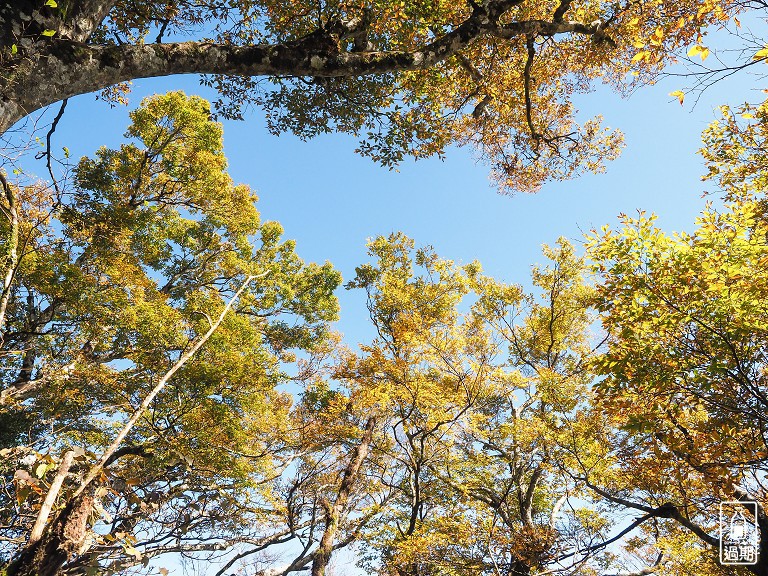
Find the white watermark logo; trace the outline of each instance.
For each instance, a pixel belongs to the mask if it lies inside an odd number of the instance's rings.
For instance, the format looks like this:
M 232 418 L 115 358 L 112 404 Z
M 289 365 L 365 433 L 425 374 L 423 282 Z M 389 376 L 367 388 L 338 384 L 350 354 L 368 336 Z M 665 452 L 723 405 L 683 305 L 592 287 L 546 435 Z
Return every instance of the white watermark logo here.
M 725 565 L 753 565 L 757 563 L 759 546 L 759 533 L 757 523 L 757 503 L 753 501 L 725 501 L 720 503 L 719 515 L 720 521 L 720 564 Z

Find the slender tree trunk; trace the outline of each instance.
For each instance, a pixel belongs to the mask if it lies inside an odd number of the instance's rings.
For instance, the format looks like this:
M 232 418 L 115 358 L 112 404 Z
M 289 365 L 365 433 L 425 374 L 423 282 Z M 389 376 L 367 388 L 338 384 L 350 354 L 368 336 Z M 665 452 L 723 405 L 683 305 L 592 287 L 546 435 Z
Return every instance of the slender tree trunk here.
M 358 478 L 360 469 L 368 454 L 376 421 L 373 416 L 367 420 L 363 437 L 359 445 L 353 450 L 351 459 L 346 468 L 343 477 L 337 496 L 333 505 L 326 503 L 326 527 L 321 539 L 318 549 L 314 552 L 311 572 L 311 576 L 324 576 L 333 551 L 333 546 L 339 527 L 342 514 Z
M 232 298 L 227 303 L 217 319 L 211 323 L 209 330 L 194 343 L 177 361 L 145 398 L 120 431 L 115 439 L 86 474 L 64 508 L 55 520 L 45 528 L 38 527 L 41 520 L 40 515 L 33 529 L 34 539 L 30 538 L 30 542 L 17 559 L 8 566 L 5 576 L 56 576 L 67 561 L 84 551 L 88 529 L 89 519 L 93 511 L 94 496 L 97 486 L 96 479 L 130 431 L 154 399 L 168 383 L 170 379 L 186 362 L 190 360 L 215 331 L 241 294 L 256 276 L 248 276 Z M 48 512 L 43 520 L 47 519 Z
M 4 175 L 0 172 L 0 184 L 2 184 L 3 190 L 8 206 L 4 211 L 9 223 L 9 231 L 8 238 L 6 242 L 6 269 L 3 277 L 2 292 L 0 296 L 0 342 L 2 342 L 5 325 L 7 308 L 11 293 L 11 288 L 18 263 L 18 244 L 19 230 L 18 207 L 15 192 L 8 183 Z
M 70 450 L 64 454 L 58 470 L 39 512 L 35 523 L 31 532 L 27 543 L 27 547 L 33 546 L 42 538 L 43 532 L 62 485 L 71 467 L 74 456 L 74 451 Z

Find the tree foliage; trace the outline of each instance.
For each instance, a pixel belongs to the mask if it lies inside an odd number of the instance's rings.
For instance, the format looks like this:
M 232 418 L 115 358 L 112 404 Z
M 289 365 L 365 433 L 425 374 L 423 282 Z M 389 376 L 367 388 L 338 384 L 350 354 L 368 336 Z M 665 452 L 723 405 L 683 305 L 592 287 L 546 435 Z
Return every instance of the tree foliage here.
M 341 277 L 328 265 L 306 265 L 295 255 L 293 241 L 282 241 L 280 225 L 261 221 L 248 186 L 234 185 L 227 174 L 219 124 L 210 121 L 207 102 L 173 93 L 148 99 L 133 113 L 128 142 L 116 150 L 101 148 L 94 158 L 83 158 L 77 168 L 77 187 L 60 195 L 41 186 L 7 188 L 18 217 L 18 243 L 2 332 L 2 363 L 3 539 L 2 551 L 7 561 L 25 540 L 58 467 L 55 459 L 67 449 L 76 451 L 70 474 L 62 489 L 63 502 L 76 491 L 85 474 L 158 381 L 213 324 L 229 299 L 235 306 L 195 356 L 182 365 L 90 485 L 87 494 L 98 512 L 95 527 L 65 536 L 69 571 L 75 573 L 98 563 L 118 569 L 169 549 L 203 548 L 228 537 L 247 538 L 251 499 L 263 498 L 258 485 L 278 468 L 289 399 L 275 387 L 286 378 L 279 362 L 291 359 L 291 349 L 310 349 L 325 338 L 327 322 L 335 317 L 337 308 L 333 292 Z M 22 564 L 11 568 L 9 573 L 56 574 L 56 566 Z M 253 276 L 235 302 L 234 291 Z
M 757 521 L 762 539 L 759 562 L 748 569 L 755 574 L 765 573 L 768 526 L 763 507 L 766 502 L 766 371 L 766 311 L 768 246 L 766 242 L 764 137 L 766 120 L 764 105 L 743 108 L 741 123 L 727 106 L 722 109 L 723 117 L 705 129 L 703 155 L 709 165 L 706 178 L 717 183 L 728 202 L 719 210 L 710 203 L 699 217 L 695 233 L 666 234 L 655 225 L 653 216 L 624 217 L 621 230 L 604 229 L 592 237 L 591 256 L 603 279 L 597 290 L 597 303 L 609 345 L 598 367 L 604 378 L 596 388 L 606 414 L 620 430 L 614 450 L 622 468 L 609 491 L 614 499 L 621 499 L 640 510 L 666 503 L 688 542 L 699 550 L 698 570 L 716 572 L 710 553 L 700 552 L 719 545 L 717 506 L 722 500 L 749 500 L 758 502 Z
M 355 548 L 361 569 L 384 576 L 684 574 L 765 574 L 768 569 L 766 328 L 767 298 L 766 104 L 723 109 L 703 135 L 707 180 L 717 185 L 726 203 L 706 205 L 693 233 L 666 234 L 644 213 L 590 234 L 587 265 L 566 240 L 543 250 L 549 264 L 533 268 L 529 289 L 484 276 L 479 262 L 457 265 L 399 233 L 369 241 L 370 258 L 345 287 L 364 291 L 375 338 L 353 350 L 328 328 L 338 313 L 334 292 L 342 280 L 331 266 L 302 263 L 277 223 L 261 221 L 251 189 L 231 182 L 223 153 L 222 130 L 206 101 L 175 92 L 147 99 L 132 114 L 125 144 L 79 160 L 72 181 L 21 184 L 2 175 L 0 338 L 0 563 L 7 576 L 122 574 L 153 570 L 167 553 L 201 561 L 201 571 L 275 576 L 304 571 L 326 576 L 339 549 Z M 389 165 L 406 154 L 439 154 L 450 142 L 478 142 L 483 153 L 529 154 L 526 161 L 503 168 L 522 187 L 535 188 L 543 177 L 559 177 L 606 154 L 580 135 L 558 133 L 570 128 L 568 97 L 606 69 L 653 75 L 675 49 L 708 23 L 726 20 L 736 4 L 666 5 L 589 6 L 568 2 L 532 6 L 491 0 L 481 5 L 326 5 L 305 14 L 283 4 L 167 5 L 161 13 L 127 4 L 103 5 L 105 17 L 80 48 L 136 49 L 150 34 L 183 36 L 205 29 L 216 38 L 210 49 L 296 50 L 310 59 L 332 55 L 359 73 L 331 73 L 315 60 L 316 79 L 281 77 L 261 92 L 243 78 L 211 78 L 226 95 L 262 103 L 275 132 L 372 131 L 360 149 Z M 718 502 L 755 500 L 762 544 L 757 564 L 736 571 L 718 564 Z M 359 71 L 364 62 L 392 62 L 446 45 L 456 42 L 429 65 Z M 27 66 L 54 44 L 41 35 L 17 49 Z M 590 17 L 610 9 L 613 17 L 587 27 L 564 16 Z M 540 133 L 535 120 L 544 110 L 553 123 Z
M 503 191 L 535 191 L 548 179 L 568 179 L 584 171 L 597 171 L 621 149 L 621 134 L 602 125 L 600 118 L 577 119 L 574 96 L 590 90 L 598 79 L 623 92 L 653 79 L 681 48 L 699 42 L 708 27 L 724 25 L 747 4 L 728 0 L 607 2 L 592 0 L 496 0 L 449 2 L 441 0 L 289 2 L 241 0 L 215 3 L 180 0 L 144 3 L 101 0 L 26 1 L 2 4 L 0 11 L 0 53 L 2 58 L 0 128 L 4 131 L 33 110 L 75 95 L 102 89 L 105 98 L 120 101 L 130 79 L 185 73 L 206 74 L 203 81 L 219 90 L 218 113 L 239 117 L 243 107 L 254 103 L 264 108 L 272 132 L 290 131 L 306 138 L 329 130 L 350 133 L 361 139 L 359 151 L 390 168 L 406 157 L 442 156 L 450 144 L 473 145 Z
M 583 284 L 583 266 L 567 242 L 545 251 L 552 265 L 533 269 L 534 293 L 483 276 L 478 263 L 461 266 L 439 258 L 431 248 L 415 249 L 413 241 L 399 233 L 372 240 L 368 248 L 376 262 L 359 267 L 349 287 L 365 289 L 377 337 L 356 354 L 346 353 L 336 374 L 349 392 L 347 409 L 375 416 L 370 479 L 378 487 L 380 515 L 362 530 L 361 545 L 366 571 L 403 576 L 443 574 L 516 574 L 589 572 L 614 561 L 603 553 L 613 522 L 598 509 L 599 503 L 578 478 L 578 457 L 587 457 L 601 441 L 600 415 L 589 409 L 590 357 L 588 300 L 591 290 Z

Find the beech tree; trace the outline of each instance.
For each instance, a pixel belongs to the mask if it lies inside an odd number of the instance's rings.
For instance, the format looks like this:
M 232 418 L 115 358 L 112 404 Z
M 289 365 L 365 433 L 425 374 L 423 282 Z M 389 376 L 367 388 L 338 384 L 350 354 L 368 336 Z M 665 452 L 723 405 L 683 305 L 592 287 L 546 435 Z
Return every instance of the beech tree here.
M 567 179 L 584 170 L 600 170 L 605 161 L 616 156 L 621 145 L 621 134 L 602 127 L 598 117 L 577 125 L 572 97 L 600 78 L 622 91 L 654 77 L 680 47 L 697 41 L 707 26 L 723 23 L 747 5 L 729 0 L 606 2 L 594 0 L 493 0 L 392 2 L 388 0 L 293 2 L 235 0 L 215 3 L 182 0 L 142 3 L 102 0 L 25 0 L 0 3 L 0 133 L 36 109 L 75 95 L 100 90 L 117 99 L 131 79 L 193 73 L 220 91 L 219 114 L 238 117 L 242 106 L 253 102 L 265 109 L 272 132 L 291 131 L 305 138 L 326 131 L 342 131 L 361 137 L 360 152 L 390 167 L 407 155 L 418 157 L 443 154 L 448 144 L 473 144 L 503 190 L 535 190 L 547 179 Z
M 211 121 L 208 102 L 173 93 L 148 99 L 131 116 L 130 141 L 117 149 L 100 149 L 94 158 L 83 158 L 77 167 L 75 188 L 59 192 L 43 185 L 18 188 L 4 181 L 2 234 L 16 242 L 4 244 L 7 275 L 2 295 L 0 423 L 2 483 L 0 494 L 0 555 L 9 575 L 117 573 L 159 554 L 216 551 L 241 542 L 263 547 L 292 533 L 278 531 L 268 506 L 277 487 L 270 481 L 289 462 L 294 445 L 288 426 L 290 399 L 274 389 L 287 378 L 279 362 L 292 360 L 291 349 L 311 349 L 323 340 L 337 309 L 333 292 L 341 277 L 328 265 L 304 265 L 275 222 L 261 222 L 249 187 L 233 184 L 226 171 L 221 126 Z
M 352 352 L 326 326 L 338 312 L 333 294 L 341 279 L 329 265 L 304 265 L 276 223 L 261 222 L 249 188 L 231 183 L 222 151 L 222 134 L 205 100 L 172 93 L 147 99 L 131 116 L 130 143 L 80 159 L 71 188 L 14 184 L 3 177 L 3 282 L 0 297 L 0 479 L 0 561 L 8 576 L 127 574 L 168 553 L 209 562 L 219 576 L 241 568 L 248 576 L 283 575 L 305 571 L 324 576 L 337 550 L 356 545 L 363 568 L 386 576 L 582 574 L 702 574 L 730 573 L 716 563 L 716 504 L 720 499 L 757 500 L 760 531 L 766 533 L 765 305 L 766 213 L 764 194 L 766 105 L 729 110 L 704 133 L 709 175 L 730 200 L 725 210 L 705 209 L 695 234 L 667 236 L 645 215 L 593 236 L 589 252 L 599 276 L 591 287 L 582 261 L 566 241 L 544 251 L 551 264 L 533 269 L 534 294 L 482 275 L 479 263 L 458 266 L 398 233 L 370 242 L 371 263 L 359 267 L 348 288 L 365 290 L 376 338 Z M 604 351 L 588 330 L 599 311 L 606 335 Z M 292 398 L 275 387 L 289 381 L 304 385 Z M 305 353 L 294 376 L 285 374 L 297 348 Z M 753 574 L 766 574 L 765 536 Z
M 620 230 L 606 228 L 592 236 L 591 256 L 601 277 L 596 300 L 608 338 L 608 347 L 598 366 L 605 377 L 597 388 L 606 415 L 622 433 L 614 437 L 615 476 L 609 484 L 598 488 L 603 496 L 647 514 L 664 507 L 666 549 L 674 550 L 670 574 L 687 567 L 706 573 L 721 572 L 715 559 L 720 541 L 717 506 L 720 501 L 757 501 L 757 517 L 747 505 L 744 512 L 759 526 L 760 544 L 758 562 L 743 569 L 757 575 L 768 574 L 768 525 L 765 475 L 768 470 L 768 440 L 766 363 L 768 279 L 765 272 L 768 259 L 766 203 L 766 105 L 744 107 L 739 114 L 723 106 L 722 117 L 705 130 L 703 154 L 709 168 L 705 178 L 717 184 L 726 200 L 724 208 L 705 207 L 693 233 L 667 234 L 657 227 L 652 216 L 624 217 Z
M 365 289 L 377 337 L 355 354 L 348 352 L 336 374 L 348 391 L 348 409 L 376 417 L 369 467 L 368 490 L 379 484 L 378 515 L 362 527 L 360 538 L 361 564 L 368 573 L 403 576 L 498 574 L 525 576 L 542 572 L 554 574 L 602 574 L 621 567 L 625 558 L 606 553 L 608 547 L 639 526 L 639 521 L 623 526 L 607 515 L 602 496 L 588 490 L 579 477 L 583 462 L 598 470 L 607 428 L 603 415 L 589 407 L 594 347 L 589 335 L 591 289 L 585 284 L 583 264 L 566 241 L 544 251 L 551 264 L 533 269 L 534 294 L 482 275 L 478 262 L 462 266 L 440 258 L 428 247 L 415 250 L 414 242 L 400 233 L 372 240 L 368 249 L 374 261 L 358 268 L 350 287 Z M 654 570 L 655 557 L 644 569 Z

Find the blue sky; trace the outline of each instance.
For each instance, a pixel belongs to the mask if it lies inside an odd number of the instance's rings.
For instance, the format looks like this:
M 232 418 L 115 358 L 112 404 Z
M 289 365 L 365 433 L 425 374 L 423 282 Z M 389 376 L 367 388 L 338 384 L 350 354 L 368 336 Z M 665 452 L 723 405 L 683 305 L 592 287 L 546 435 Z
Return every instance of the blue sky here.
M 297 240 L 297 251 L 306 261 L 331 261 L 349 281 L 354 275 L 354 267 L 366 261 L 365 239 L 399 230 L 414 238 L 418 244 L 431 244 L 442 257 L 464 262 L 479 260 L 488 274 L 504 280 L 526 283 L 531 265 L 542 261 L 541 244 L 554 242 L 561 235 L 579 243 L 587 230 L 617 221 L 617 215 L 641 209 L 659 214 L 659 224 L 667 230 L 690 229 L 705 200 L 701 197 L 703 165 L 695 151 L 700 147 L 700 131 L 714 118 L 717 105 L 758 99 L 752 79 L 746 76 L 718 84 L 702 95 L 696 107 L 682 106 L 667 93 L 681 87 L 680 79 L 668 78 L 625 99 L 602 86 L 578 99 L 581 117 L 603 114 L 606 124 L 624 131 L 627 145 L 620 159 L 608 165 L 606 174 L 587 175 L 572 181 L 547 184 L 537 195 L 500 196 L 489 181 L 487 167 L 474 162 L 471 149 L 450 149 L 444 162 L 437 159 L 404 162 L 398 171 L 389 171 L 354 153 L 356 141 L 349 136 L 325 135 L 305 143 L 290 135 L 270 136 L 259 109 L 248 112 L 245 121 L 224 123 L 225 147 L 234 181 L 249 184 L 258 194 L 263 219 L 278 220 L 285 227 L 285 237 Z M 145 95 L 179 88 L 190 94 L 214 96 L 191 76 L 135 81 L 129 106 L 112 109 L 89 94 L 72 99 L 57 131 L 54 145 L 70 147 L 73 155 L 90 154 L 100 145 L 118 146 L 128 121 L 127 113 Z M 362 294 L 340 290 L 341 320 L 338 325 L 350 345 L 371 338 Z

